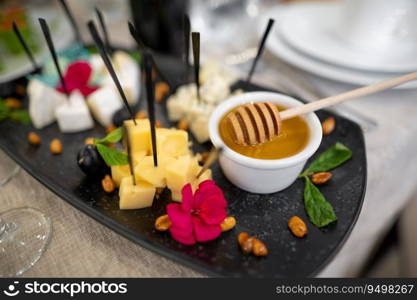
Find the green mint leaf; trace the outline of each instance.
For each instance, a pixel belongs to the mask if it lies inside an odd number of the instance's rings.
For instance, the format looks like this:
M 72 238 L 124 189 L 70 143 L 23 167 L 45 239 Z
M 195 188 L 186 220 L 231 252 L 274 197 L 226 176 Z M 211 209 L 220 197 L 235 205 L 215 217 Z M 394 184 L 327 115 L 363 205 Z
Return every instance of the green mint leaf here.
M 117 149 L 111 148 L 102 144 L 96 144 L 97 149 L 103 159 L 108 166 L 123 165 L 129 164 L 128 163 L 128 159 L 127 155 Z
M 333 146 L 329 148 L 324 152 L 315 160 L 309 166 L 300 176 L 301 177 L 307 176 L 319 172 L 323 172 L 331 170 L 339 166 L 351 158 L 352 154 L 352 151 L 341 143 L 338 142 Z
M 113 144 L 118 142 L 122 139 L 123 135 L 122 128 L 120 127 L 111 132 L 105 137 L 101 139 L 96 140 L 95 143 L 98 144 Z
M 325 197 L 323 195 L 316 186 L 312 183 L 308 177 L 305 177 L 304 200 L 305 209 L 310 220 L 313 224 L 320 228 L 325 226 L 337 220 L 337 218 L 334 212 L 333 208 L 330 203 L 326 201 Z
M 24 110 L 14 110 L 16 111 L 11 111 L 9 115 L 10 119 L 16 122 L 18 122 L 24 124 L 30 124 L 31 120 L 28 111 Z

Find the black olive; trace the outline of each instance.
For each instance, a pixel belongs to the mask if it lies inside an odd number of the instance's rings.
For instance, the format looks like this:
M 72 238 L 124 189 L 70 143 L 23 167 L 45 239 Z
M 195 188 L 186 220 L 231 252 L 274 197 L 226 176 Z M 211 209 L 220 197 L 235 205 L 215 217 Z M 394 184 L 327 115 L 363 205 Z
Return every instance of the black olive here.
M 117 127 L 118 127 L 122 126 L 124 121 L 129 119 L 131 118 L 129 113 L 126 108 L 122 108 L 114 113 L 112 120 L 113 124 Z
M 87 176 L 94 177 L 102 176 L 110 172 L 109 168 L 104 161 L 98 151 L 95 145 L 88 144 L 83 147 L 78 153 L 77 158 L 77 163 L 80 168 Z

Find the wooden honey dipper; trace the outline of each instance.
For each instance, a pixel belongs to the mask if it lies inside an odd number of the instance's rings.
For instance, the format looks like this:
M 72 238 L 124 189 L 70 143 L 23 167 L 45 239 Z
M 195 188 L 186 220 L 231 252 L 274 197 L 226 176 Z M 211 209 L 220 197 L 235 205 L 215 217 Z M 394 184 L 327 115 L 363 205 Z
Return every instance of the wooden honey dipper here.
M 397 86 L 410 81 L 417 79 L 417 72 L 413 72 L 402 76 L 387 80 L 371 85 L 352 90 L 338 95 L 332 96 L 279 112 L 276 105 L 271 102 L 263 102 L 249 103 L 238 107 L 229 114 L 226 119 L 229 125 L 235 143 L 242 145 L 255 145 L 264 143 L 271 140 L 280 134 L 282 120 L 288 119 L 334 105 L 344 101 L 368 95 Z

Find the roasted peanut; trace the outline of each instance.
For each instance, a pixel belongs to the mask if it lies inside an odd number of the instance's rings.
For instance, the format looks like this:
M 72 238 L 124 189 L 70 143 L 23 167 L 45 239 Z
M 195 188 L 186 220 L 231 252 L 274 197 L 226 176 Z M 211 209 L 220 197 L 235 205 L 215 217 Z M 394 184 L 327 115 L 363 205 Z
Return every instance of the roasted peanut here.
M 102 183 L 103 190 L 107 193 L 112 193 L 115 189 L 115 184 L 111 177 L 108 175 L 106 175 L 103 179 L 101 183 Z
M 157 102 L 158 103 L 162 102 L 162 101 L 169 92 L 170 89 L 169 88 L 168 84 L 164 82 L 158 82 L 155 87 L 155 98 Z
M 22 107 L 22 103 L 19 99 L 11 97 L 5 99 L 4 104 L 8 107 L 12 109 L 18 109 Z
M 334 131 L 336 124 L 335 118 L 334 117 L 330 117 L 326 119 L 322 122 L 322 125 L 323 135 L 328 135 Z
M 260 240 L 256 238 L 253 238 L 253 247 L 252 251 L 253 255 L 258 256 L 264 256 L 268 255 L 268 250 L 265 244 Z
M 90 145 L 94 144 L 94 140 L 96 140 L 92 137 L 89 137 L 85 139 L 84 142 L 85 145 Z
M 158 128 L 162 128 L 163 126 L 162 127 L 162 122 L 160 120 L 156 120 L 155 123 L 155 127 Z
M 184 130 L 187 131 L 189 127 L 189 125 L 187 121 L 185 120 L 180 120 L 177 125 L 178 129 Z
M 168 215 L 163 215 L 159 217 L 158 217 L 155 222 L 155 229 L 158 231 L 166 231 L 170 228 L 172 224 L 170 220 L 169 219 Z
M 238 235 L 238 242 L 240 246 L 243 253 L 248 254 L 252 252 L 253 246 L 253 238 L 249 236 L 249 234 L 245 232 L 243 232 Z
M 116 126 L 112 124 L 113 125 L 110 125 L 105 128 L 107 134 L 108 133 L 109 133 L 115 130 L 116 129 L 118 128 Z
M 236 224 L 236 219 L 234 217 L 230 216 L 229 216 L 227 217 L 226 217 L 220 225 L 221 225 L 222 232 L 228 231 L 234 228 Z
M 288 221 L 288 226 L 291 231 L 296 237 L 301 238 L 308 234 L 308 230 L 306 225 L 304 221 L 299 217 L 297 216 L 292 216 Z
M 39 145 L 41 144 L 41 140 L 38 134 L 34 132 L 29 132 L 28 136 L 28 140 L 31 145 Z
M 330 180 L 332 177 L 332 173 L 330 172 L 318 172 L 320 173 L 316 173 L 311 176 L 311 179 L 313 183 L 318 185 L 323 184 Z
M 53 139 L 50 144 L 50 150 L 52 154 L 56 155 L 62 153 L 62 149 L 63 149 L 61 141 L 58 139 Z
M 142 111 L 137 112 L 135 116 L 136 119 L 143 119 L 147 118 L 147 112 L 144 110 L 140 110 Z

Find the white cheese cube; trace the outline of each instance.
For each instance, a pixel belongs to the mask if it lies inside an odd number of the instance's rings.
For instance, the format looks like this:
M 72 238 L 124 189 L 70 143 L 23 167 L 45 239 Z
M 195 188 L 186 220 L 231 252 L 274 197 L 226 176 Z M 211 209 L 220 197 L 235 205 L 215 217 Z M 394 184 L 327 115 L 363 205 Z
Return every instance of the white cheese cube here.
M 29 103 L 29 113 L 33 124 L 35 128 L 40 129 L 52 123 L 56 120 L 55 113 L 56 108 L 66 102 L 66 96 L 36 79 L 32 79 L 29 83 L 27 91 L 28 91 Z
M 210 137 L 208 128 L 209 116 L 205 115 L 201 115 L 198 117 L 191 123 L 190 128 L 193 135 L 197 140 L 199 143 L 203 143 L 209 141 Z
M 77 90 L 71 94 L 68 100 L 63 104 L 56 108 L 55 112 L 59 127 L 61 131 L 69 133 L 73 132 L 77 132 L 89 129 L 93 127 L 94 123 L 90 113 L 87 105 L 81 93 Z
M 114 88 L 108 87 L 102 87 L 97 90 L 93 93 L 88 96 L 87 101 L 89 107 L 94 117 L 101 125 L 105 127 L 111 125 L 114 113 L 123 107 L 122 98 L 121 100 Z

